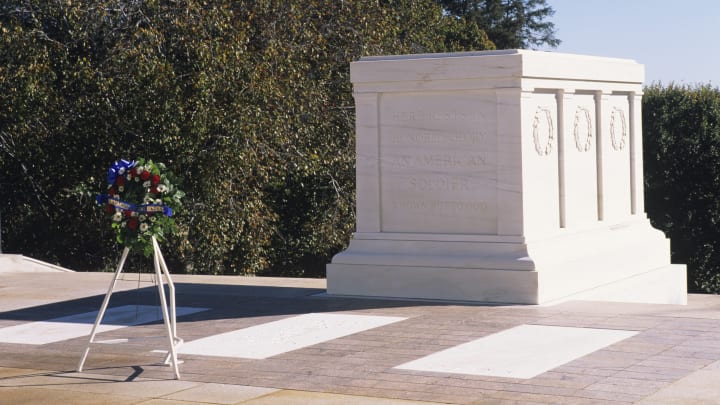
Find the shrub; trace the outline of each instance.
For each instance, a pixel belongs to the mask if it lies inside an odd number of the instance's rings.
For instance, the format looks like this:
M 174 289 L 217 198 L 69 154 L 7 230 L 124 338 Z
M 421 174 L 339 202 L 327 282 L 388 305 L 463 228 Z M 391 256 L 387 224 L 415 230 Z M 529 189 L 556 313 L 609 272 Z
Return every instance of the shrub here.
M 178 221 L 180 232 L 168 241 L 167 257 L 175 271 L 233 274 L 323 275 L 325 262 L 348 242 L 354 223 L 354 115 L 348 63 L 364 55 L 493 48 L 483 31 L 465 21 L 446 16 L 434 1 L 264 0 L 249 2 L 218 0 L 174 2 L 153 0 L 15 1 L 0 4 L 0 206 L 3 248 L 79 270 L 113 268 L 119 249 L 100 209 L 93 205 L 94 195 L 102 189 L 105 170 L 115 159 L 139 156 L 166 163 L 171 171 L 184 177 L 185 207 Z
M 688 264 L 688 286 L 691 291 L 720 293 L 720 90 L 709 85 L 688 86 L 670 85 L 665 87 L 655 84 L 646 88 L 643 100 L 643 130 L 646 210 L 654 226 L 664 231 L 672 241 L 672 261 Z

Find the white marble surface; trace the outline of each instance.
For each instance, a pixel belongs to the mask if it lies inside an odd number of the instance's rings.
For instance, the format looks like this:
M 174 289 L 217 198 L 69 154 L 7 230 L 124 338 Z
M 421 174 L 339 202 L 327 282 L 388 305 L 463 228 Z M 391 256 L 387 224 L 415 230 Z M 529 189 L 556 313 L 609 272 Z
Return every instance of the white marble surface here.
M 570 228 L 580 228 L 592 226 L 598 222 L 598 186 L 596 181 L 588 181 L 588 179 L 597 179 L 598 162 L 597 147 L 597 122 L 595 97 L 591 94 L 565 94 L 563 98 L 563 120 L 564 136 L 562 140 L 563 158 L 561 165 L 562 169 L 560 197 L 563 203 L 564 211 L 564 225 Z
M 57 272 L 71 272 L 73 271 L 62 267 L 17 254 L 0 254 L 0 274 L 17 273 Z
M 183 354 L 261 359 L 278 355 L 287 352 L 378 327 L 401 321 L 407 318 L 398 317 L 343 314 L 311 313 L 288 318 L 243 329 L 215 335 L 185 343 L 179 348 L 178 353 Z
M 408 93 L 388 94 L 380 99 L 380 125 L 382 132 L 380 139 L 380 202 L 383 232 L 497 234 L 497 194 L 496 133 L 494 125 L 496 115 L 494 94 L 490 92 L 458 92 L 445 94 L 424 94 Z
M 532 325 L 522 325 L 441 351 L 396 367 L 400 369 L 408 370 L 528 379 L 637 334 L 635 331 Z
M 9 343 L 40 345 L 86 336 L 90 334 L 97 315 L 97 311 L 56 318 L 45 321 L 30 322 L 12 326 L 0 328 L 0 342 Z M 162 319 L 162 313 L 159 307 L 155 306 L 133 305 L 127 305 L 118 307 L 108 308 L 101 324 L 98 328 L 98 333 L 124 328 L 130 326 L 143 324 L 160 320 Z M 206 310 L 206 308 L 176 307 L 176 316 L 182 316 Z

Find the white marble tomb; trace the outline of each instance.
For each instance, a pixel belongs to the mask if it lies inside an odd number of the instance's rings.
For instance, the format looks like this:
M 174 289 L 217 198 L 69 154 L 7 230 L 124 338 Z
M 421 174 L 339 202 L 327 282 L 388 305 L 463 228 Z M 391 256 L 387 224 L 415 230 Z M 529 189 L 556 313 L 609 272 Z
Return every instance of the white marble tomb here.
M 682 304 L 686 302 L 686 266 L 670 264 L 669 239 L 651 226 L 644 212 L 643 193 L 641 103 L 644 67 L 631 60 L 520 50 L 368 57 L 350 64 L 356 108 L 357 228 L 348 248 L 335 256 L 327 268 L 328 294 L 535 304 L 574 298 L 604 300 Z

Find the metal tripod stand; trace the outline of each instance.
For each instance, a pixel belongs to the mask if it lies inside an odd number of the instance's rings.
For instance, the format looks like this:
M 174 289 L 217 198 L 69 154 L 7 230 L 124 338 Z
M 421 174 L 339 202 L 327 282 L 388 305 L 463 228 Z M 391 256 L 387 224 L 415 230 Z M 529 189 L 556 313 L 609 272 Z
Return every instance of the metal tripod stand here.
M 169 350 L 164 363 L 173 367 L 175 378 L 179 380 L 180 376 L 178 366 L 177 349 L 184 341 L 177 336 L 176 319 L 175 288 L 166 264 L 156 239 L 153 235 L 152 239 L 154 268 L 157 279 L 157 283 L 163 317 L 169 345 Z M 90 335 L 87 346 L 81 358 L 77 368 L 77 372 L 82 372 L 84 364 L 90 351 L 91 344 L 95 343 L 95 339 L 98 327 L 101 323 L 117 281 L 122 271 L 130 249 L 126 247 L 123 252 L 113 278 L 100 309 Z M 166 297 L 162 275 L 164 275 L 167 282 L 169 298 L 169 307 Z

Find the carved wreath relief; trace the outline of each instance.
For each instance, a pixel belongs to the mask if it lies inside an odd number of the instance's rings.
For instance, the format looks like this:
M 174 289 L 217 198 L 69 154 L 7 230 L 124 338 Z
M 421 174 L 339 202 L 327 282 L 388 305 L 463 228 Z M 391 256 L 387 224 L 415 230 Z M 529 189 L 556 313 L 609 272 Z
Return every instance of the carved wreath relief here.
M 546 107 L 538 107 L 538 108 L 533 119 L 533 139 L 536 152 L 541 156 L 545 156 L 550 154 L 552 150 L 552 145 L 554 138 L 554 128 L 552 116 L 552 111 Z
M 612 147 L 615 151 L 620 151 L 624 149 L 627 139 L 627 128 L 625 114 L 621 108 L 614 107 L 610 119 L 610 135 Z
M 576 148 L 581 152 L 585 152 L 591 149 L 593 137 L 593 131 L 590 111 L 587 108 L 578 106 L 575 114 L 573 128 L 573 132 Z

